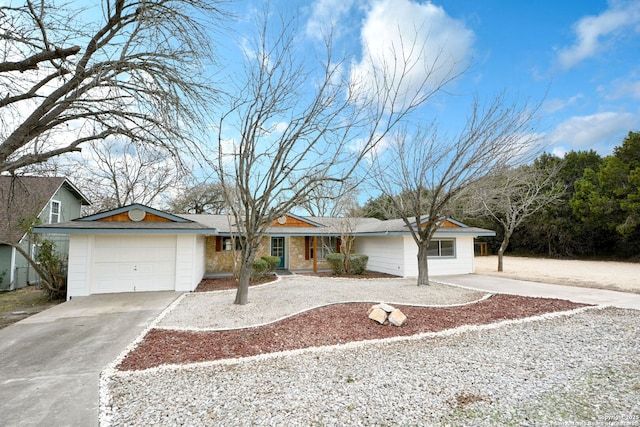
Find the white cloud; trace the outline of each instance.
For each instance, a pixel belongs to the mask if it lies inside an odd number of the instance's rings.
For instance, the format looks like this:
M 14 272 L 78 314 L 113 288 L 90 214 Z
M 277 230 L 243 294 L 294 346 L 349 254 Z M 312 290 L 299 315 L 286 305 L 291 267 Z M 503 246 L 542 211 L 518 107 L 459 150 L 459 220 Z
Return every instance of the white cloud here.
M 569 69 L 583 60 L 594 55 L 602 49 L 603 40 L 614 35 L 620 31 L 627 30 L 630 26 L 632 28 L 640 23 L 640 2 L 636 1 L 632 1 L 627 3 L 619 2 L 612 4 L 610 8 L 599 15 L 595 16 L 588 16 L 584 17 L 574 24 L 574 29 L 577 41 L 571 46 L 560 50 L 558 56 L 558 60 L 561 67 L 565 69 Z
M 350 11 L 356 0 L 318 0 L 313 4 L 311 16 L 307 23 L 306 30 L 307 36 L 317 39 L 321 39 L 325 36 L 327 36 L 333 31 L 335 31 L 335 27 L 341 19 Z
M 640 117 L 631 113 L 609 112 L 604 112 L 591 115 L 573 117 L 559 124 L 549 137 L 553 144 L 564 143 L 575 149 L 593 148 L 606 146 L 608 148 L 621 142 L 612 139 L 620 135 L 625 134 L 636 126 Z
M 564 109 L 569 106 L 574 104 L 584 96 L 580 93 L 567 99 L 557 98 L 550 99 L 545 101 L 543 105 L 543 111 L 549 114 L 557 112 Z
M 412 98 L 421 89 L 431 90 L 466 67 L 475 37 L 473 32 L 465 26 L 463 22 L 452 18 L 442 8 L 431 3 L 420 4 L 409 0 L 382 0 L 374 3 L 366 15 L 361 29 L 362 57 L 361 61 L 352 63 L 351 76 L 352 87 L 376 92 L 383 85 L 391 86 L 397 91 L 401 101 Z
M 607 99 L 614 99 L 627 98 L 640 99 L 640 80 L 633 81 L 629 80 L 618 80 L 613 83 L 611 90 L 606 92 L 605 95 Z

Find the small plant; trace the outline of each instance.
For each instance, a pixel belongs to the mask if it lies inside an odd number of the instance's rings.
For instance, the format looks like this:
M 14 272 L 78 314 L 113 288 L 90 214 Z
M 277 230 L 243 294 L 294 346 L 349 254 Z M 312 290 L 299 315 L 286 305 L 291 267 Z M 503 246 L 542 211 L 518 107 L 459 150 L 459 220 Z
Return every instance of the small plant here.
M 363 254 L 352 254 L 348 257 L 350 258 L 351 271 L 357 275 L 361 275 L 366 269 L 368 261 L 368 256 Z
M 265 255 L 260 258 L 266 262 L 267 262 L 268 266 L 268 271 L 273 271 L 279 266 L 280 262 L 280 258 L 276 256 Z
M 344 262 L 345 256 L 340 253 L 331 253 L 326 255 L 325 260 L 330 264 L 333 274 L 337 275 L 341 274 L 344 270 Z
M 38 252 L 36 256 L 36 260 L 40 265 L 46 277 L 43 277 L 44 281 L 44 289 L 51 300 L 66 298 L 67 278 L 67 263 L 55 249 L 55 242 L 48 240 L 43 240 L 38 246 Z
M 265 260 L 261 258 L 255 258 L 252 264 L 252 268 L 251 279 L 254 280 L 264 277 L 266 273 L 269 269 L 269 263 Z

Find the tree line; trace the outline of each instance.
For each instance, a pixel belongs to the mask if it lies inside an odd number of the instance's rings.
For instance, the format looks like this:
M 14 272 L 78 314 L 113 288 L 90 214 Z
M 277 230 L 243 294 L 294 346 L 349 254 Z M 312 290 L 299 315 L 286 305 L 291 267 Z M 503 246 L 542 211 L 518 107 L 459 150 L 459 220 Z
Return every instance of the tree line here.
M 640 133 L 631 131 L 614 150 L 612 154 L 604 157 L 592 150 L 567 152 L 562 158 L 545 152 L 533 160 L 530 164 L 504 168 L 477 180 L 446 212 L 470 225 L 496 230 L 496 237 L 487 239 L 491 253 L 507 252 L 520 255 L 546 256 L 557 258 L 585 258 L 638 260 L 640 255 Z M 393 206 L 393 197 L 384 194 L 367 201 L 362 208 L 363 216 L 387 219 L 399 217 Z M 422 189 L 423 194 L 430 190 Z

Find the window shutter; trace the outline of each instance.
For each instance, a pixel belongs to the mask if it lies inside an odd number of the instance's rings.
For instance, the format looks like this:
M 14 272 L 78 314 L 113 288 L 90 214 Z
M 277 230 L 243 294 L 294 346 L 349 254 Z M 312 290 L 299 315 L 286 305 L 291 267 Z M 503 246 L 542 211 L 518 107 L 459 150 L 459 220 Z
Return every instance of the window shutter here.
M 222 248 L 222 237 L 220 236 L 216 236 L 216 252 L 220 252 Z
M 309 260 L 310 258 L 310 236 L 305 236 L 305 260 Z
M 337 237 L 336 240 L 336 253 L 340 253 L 341 251 L 341 241 L 340 237 Z

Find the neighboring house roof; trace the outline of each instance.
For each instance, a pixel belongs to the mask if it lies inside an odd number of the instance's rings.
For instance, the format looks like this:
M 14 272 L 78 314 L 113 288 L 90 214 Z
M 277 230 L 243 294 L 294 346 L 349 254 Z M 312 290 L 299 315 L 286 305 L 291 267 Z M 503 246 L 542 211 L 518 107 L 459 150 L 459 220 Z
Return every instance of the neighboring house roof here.
M 25 218 L 34 217 L 39 215 L 59 189 L 64 186 L 80 200 L 83 205 L 91 204 L 74 185 L 64 177 L 5 176 L 0 176 L 0 224 L 0 240 L 9 243 L 18 243 L 25 234 L 19 222 Z
M 41 233 L 52 232 L 70 234 L 85 234 L 89 233 L 96 234 L 137 234 L 141 233 L 160 234 L 217 234 L 216 228 L 185 218 L 158 210 L 141 204 L 133 204 L 122 207 L 98 213 L 66 222 L 54 224 L 50 224 L 34 227 L 34 232 Z

